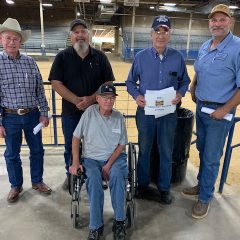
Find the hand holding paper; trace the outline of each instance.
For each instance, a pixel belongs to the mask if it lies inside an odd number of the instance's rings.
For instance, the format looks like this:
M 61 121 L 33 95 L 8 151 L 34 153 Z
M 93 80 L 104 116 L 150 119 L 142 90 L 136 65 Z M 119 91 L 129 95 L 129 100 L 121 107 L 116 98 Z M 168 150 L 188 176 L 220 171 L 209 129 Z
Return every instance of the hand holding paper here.
M 145 111 L 145 115 L 154 115 L 155 117 L 156 118 L 172 113 L 176 110 L 176 105 L 174 105 L 172 104 L 172 100 L 175 99 L 176 95 L 176 92 L 173 87 L 170 87 L 165 89 L 159 90 L 147 90 L 145 95 L 146 105 L 144 109 Z
M 201 110 L 203 112 L 209 114 L 213 113 L 215 110 L 210 108 L 204 107 L 202 107 Z M 226 120 L 231 121 L 233 117 L 233 114 L 226 114 L 223 118 Z
M 35 136 L 44 126 L 45 125 L 41 122 L 35 127 L 34 126 L 33 132 Z M 50 115 L 49 113 L 48 118 L 51 119 L 52 117 L 51 113 Z

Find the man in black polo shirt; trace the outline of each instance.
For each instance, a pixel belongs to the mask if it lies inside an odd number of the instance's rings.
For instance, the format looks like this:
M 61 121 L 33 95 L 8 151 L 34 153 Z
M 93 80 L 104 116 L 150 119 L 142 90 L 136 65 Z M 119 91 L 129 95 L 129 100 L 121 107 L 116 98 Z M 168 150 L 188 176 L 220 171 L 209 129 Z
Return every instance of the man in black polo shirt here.
M 70 34 L 72 45 L 64 50 L 57 54 L 52 66 L 49 77 L 53 88 L 62 98 L 62 126 L 65 143 L 65 150 L 64 154 L 66 171 L 68 176 L 69 172 L 69 165 L 71 157 L 72 146 L 71 146 L 73 134 L 82 114 L 86 108 L 96 102 L 95 94 L 100 85 L 106 82 L 115 81 L 111 66 L 105 54 L 93 48 L 89 44 L 89 31 L 86 22 L 80 19 L 75 19 L 70 26 Z M 63 189 L 68 190 L 68 178 L 63 182 Z

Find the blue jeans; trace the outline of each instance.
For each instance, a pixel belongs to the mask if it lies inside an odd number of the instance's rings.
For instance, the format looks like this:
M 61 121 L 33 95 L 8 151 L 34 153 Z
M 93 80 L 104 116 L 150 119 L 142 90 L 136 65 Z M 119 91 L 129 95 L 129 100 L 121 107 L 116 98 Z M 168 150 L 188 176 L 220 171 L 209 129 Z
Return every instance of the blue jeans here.
M 177 122 L 177 112 L 155 119 L 155 116 L 149 115 L 145 115 L 143 108 L 138 107 L 136 114 L 136 121 L 138 132 L 139 153 L 137 167 L 137 173 L 138 185 L 145 186 L 149 185 L 151 179 L 150 174 L 151 151 L 155 135 L 156 135 L 159 154 L 160 158 L 160 162 L 159 175 L 157 186 L 159 191 L 169 191 L 172 174 L 172 155 L 174 143 L 174 139 Z
M 39 123 L 39 119 L 40 115 L 39 111 L 36 109 L 27 114 L 23 115 L 11 114 L 6 114 L 3 118 L 3 125 L 6 131 L 5 144 L 6 142 L 6 149 L 4 155 L 6 162 L 9 179 L 12 187 L 21 187 L 23 183 L 22 163 L 20 157 L 20 153 L 22 142 L 22 131 L 24 132 L 25 138 L 30 150 L 30 163 L 31 183 L 39 183 L 43 181 L 42 177 L 43 175 L 43 164 L 44 150 L 43 148 L 41 131 L 36 135 L 33 134 L 33 128 Z
M 101 171 L 102 167 L 106 164 L 106 161 L 101 161 L 95 160 L 88 158 L 83 158 L 82 160 L 87 176 L 86 187 L 88 194 L 90 206 L 90 220 L 89 229 L 96 229 L 100 227 L 104 224 L 103 217 L 104 193 L 102 185 L 102 175 Z M 125 190 L 126 179 L 128 174 L 128 170 L 126 158 L 126 153 L 121 153 L 112 166 L 110 170 L 109 181 L 109 185 L 112 205 L 114 212 L 115 219 L 118 221 L 122 221 L 125 220 L 125 201 L 126 197 Z
M 73 133 L 75 129 L 79 122 L 80 118 L 78 115 L 77 117 L 71 116 L 62 116 L 62 128 L 64 137 L 65 145 L 64 157 L 65 161 L 66 174 L 68 175 L 69 173 L 69 168 L 71 160 L 72 152 L 72 143 Z
M 200 164 L 198 176 L 198 182 L 200 189 L 199 197 L 199 201 L 203 203 L 209 203 L 213 197 L 214 190 L 214 186 L 217 178 L 220 163 L 220 159 L 223 153 L 224 144 L 229 131 L 234 119 L 231 122 L 226 120 L 215 120 L 211 118 L 208 114 L 201 112 L 201 107 L 206 107 L 214 109 L 218 109 L 219 105 L 206 105 L 202 103 L 198 102 L 196 110 L 196 120 L 197 140 L 196 144 L 199 152 Z M 235 113 L 235 108 L 234 110 L 230 113 Z

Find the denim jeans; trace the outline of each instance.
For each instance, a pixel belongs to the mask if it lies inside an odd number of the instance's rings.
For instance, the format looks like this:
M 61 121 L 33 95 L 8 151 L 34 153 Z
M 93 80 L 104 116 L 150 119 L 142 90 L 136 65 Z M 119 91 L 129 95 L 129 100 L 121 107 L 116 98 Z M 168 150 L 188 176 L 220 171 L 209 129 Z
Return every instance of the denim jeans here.
M 151 151 L 155 135 L 156 135 L 159 154 L 160 158 L 160 162 L 159 175 L 157 186 L 159 191 L 169 191 L 172 173 L 172 156 L 174 141 L 175 132 L 177 123 L 177 112 L 155 119 L 155 116 L 149 115 L 145 115 L 143 108 L 138 107 L 136 114 L 136 121 L 138 132 L 139 153 L 137 167 L 137 173 L 138 185 L 145 186 L 149 185 L 151 179 L 150 174 Z
M 39 123 L 39 119 L 40 115 L 39 111 L 36 109 L 24 115 L 10 114 L 6 114 L 3 118 L 3 125 L 6 131 L 5 144 L 6 142 L 6 149 L 4 155 L 6 162 L 9 179 L 12 187 L 21 187 L 23 183 L 22 162 L 21 163 L 20 153 L 22 141 L 22 131 L 24 132 L 25 138 L 30 150 L 30 163 L 31 183 L 39 183 L 43 181 L 42 177 L 43 175 L 43 164 L 44 150 L 43 148 L 41 131 L 36 135 L 33 134 L 33 128 Z
M 68 176 L 69 172 L 69 166 L 71 161 L 72 151 L 72 143 L 73 133 L 75 129 L 79 122 L 80 118 L 78 115 L 77 117 L 71 116 L 62 116 L 62 128 L 64 137 L 65 145 L 64 157 L 65 163 L 66 173 Z
M 82 158 L 83 164 L 87 176 L 86 187 L 88 194 L 90 206 L 90 220 L 89 229 L 96 229 L 100 227 L 104 224 L 103 217 L 104 193 L 102 185 L 102 175 L 101 171 L 102 167 L 106 164 L 106 161 L 101 161 L 95 160 L 88 158 Z M 126 153 L 121 153 L 112 166 L 110 170 L 109 179 L 109 185 L 112 205 L 114 212 L 115 219 L 118 221 L 122 221 L 125 220 L 125 201 L 126 197 L 125 190 L 126 179 L 128 174 L 128 170 L 126 158 Z
M 213 109 L 217 109 L 220 105 L 206 105 L 198 101 L 196 111 L 196 121 L 197 139 L 196 144 L 199 152 L 200 164 L 198 176 L 198 183 L 200 188 L 199 201 L 203 203 L 209 203 L 213 197 L 214 187 L 219 170 L 220 160 L 223 153 L 224 144 L 229 131 L 234 119 L 233 117 L 232 121 L 223 120 L 215 120 L 211 118 L 208 114 L 201 112 L 201 107 L 207 107 Z M 235 113 L 235 108 L 234 110 L 230 113 Z

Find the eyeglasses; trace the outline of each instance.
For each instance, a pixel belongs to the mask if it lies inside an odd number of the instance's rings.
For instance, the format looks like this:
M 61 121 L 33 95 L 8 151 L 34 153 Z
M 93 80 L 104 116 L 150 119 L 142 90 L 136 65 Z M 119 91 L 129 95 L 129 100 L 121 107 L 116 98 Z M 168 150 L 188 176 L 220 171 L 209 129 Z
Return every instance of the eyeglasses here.
M 164 36 L 164 37 L 169 35 L 169 31 L 162 31 L 156 30 L 158 31 L 154 31 L 156 35 L 160 36 Z
M 18 43 L 22 40 L 21 39 L 20 37 L 12 37 L 3 35 L 3 37 L 5 40 L 5 41 L 9 42 Z
M 107 102 L 109 99 L 112 103 L 116 98 L 115 96 L 108 96 L 102 95 L 104 96 L 101 96 L 104 101 Z

